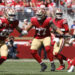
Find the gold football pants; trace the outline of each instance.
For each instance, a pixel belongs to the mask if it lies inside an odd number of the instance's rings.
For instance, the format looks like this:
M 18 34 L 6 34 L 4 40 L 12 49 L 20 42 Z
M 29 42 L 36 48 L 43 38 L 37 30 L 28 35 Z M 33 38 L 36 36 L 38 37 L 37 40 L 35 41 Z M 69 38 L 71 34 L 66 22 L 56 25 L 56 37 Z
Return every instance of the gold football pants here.
M 61 51 L 64 45 L 64 39 L 63 38 L 59 38 L 59 42 L 55 42 L 53 49 L 53 55 L 55 55 Z
M 7 58 L 8 52 L 8 48 L 6 44 L 2 41 L 0 41 L 0 56 L 6 56 Z
M 50 46 L 51 42 L 51 41 L 50 37 L 46 37 L 42 39 L 38 39 L 34 38 L 32 42 L 31 47 L 30 49 L 33 50 L 38 50 L 42 43 L 46 48 L 46 46 Z

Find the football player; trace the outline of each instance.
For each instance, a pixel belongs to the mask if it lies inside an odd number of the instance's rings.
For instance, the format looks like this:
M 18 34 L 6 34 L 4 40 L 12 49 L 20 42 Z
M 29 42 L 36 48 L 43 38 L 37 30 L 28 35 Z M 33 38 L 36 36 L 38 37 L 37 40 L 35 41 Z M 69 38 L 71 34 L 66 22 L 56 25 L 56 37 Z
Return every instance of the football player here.
M 36 32 L 35 30 L 35 35 L 31 45 L 31 49 L 30 47 L 31 51 L 32 56 L 37 60 L 37 61 L 41 66 L 41 71 L 45 71 L 47 67 L 45 63 L 43 62 L 42 61 L 40 57 L 37 52 L 37 51 L 41 45 L 42 44 L 43 44 L 47 53 L 47 57 L 48 57 L 51 63 L 51 71 L 55 71 L 55 65 L 53 61 L 53 54 L 50 49 L 51 40 L 50 37 L 50 32 L 49 28 L 52 27 L 54 30 L 55 31 L 59 33 L 61 36 L 63 33 L 64 32 L 60 32 L 62 31 L 54 25 L 52 21 L 51 17 L 47 17 L 46 15 L 46 11 L 45 8 L 40 8 L 38 11 L 37 9 L 36 16 L 31 18 L 31 22 L 29 26 L 26 28 L 22 34 L 28 34 L 28 32 L 34 25 Z
M 60 53 L 60 52 L 64 46 L 64 41 L 66 41 L 66 39 L 63 39 L 65 38 L 58 36 L 60 37 L 57 37 L 54 39 L 55 43 L 53 49 L 53 53 L 58 60 L 59 60 L 60 64 L 61 65 L 57 68 L 55 69 L 58 70 L 63 70 L 65 67 L 65 63 L 64 65 L 63 60 L 67 60 L 69 64 L 70 59 L 66 58 L 65 56 Z M 67 20 L 62 18 L 63 14 L 61 10 L 59 9 L 57 9 L 56 12 L 56 16 L 53 20 L 53 23 L 59 28 L 60 28 L 61 31 L 66 35 L 70 34 L 69 33 L 69 29 L 68 25 Z M 55 35 L 58 35 L 58 33 L 54 32 Z M 68 67 L 69 69 L 70 64 Z
M 19 22 L 20 21 L 16 20 L 15 16 L 16 18 L 15 11 L 11 9 L 9 10 L 7 10 L 1 18 L 0 16 L 0 57 L 1 55 L 0 60 L 0 66 L 7 58 L 8 52 L 8 48 L 6 44 L 5 45 L 5 40 L 8 38 L 9 34 L 13 32 L 14 28 L 15 28 L 20 32 L 22 32 L 22 28 L 21 30 L 18 26 Z
M 68 72 L 74 72 L 75 64 L 75 56 L 71 61 L 70 65 L 71 65 L 69 69 L 68 68 Z

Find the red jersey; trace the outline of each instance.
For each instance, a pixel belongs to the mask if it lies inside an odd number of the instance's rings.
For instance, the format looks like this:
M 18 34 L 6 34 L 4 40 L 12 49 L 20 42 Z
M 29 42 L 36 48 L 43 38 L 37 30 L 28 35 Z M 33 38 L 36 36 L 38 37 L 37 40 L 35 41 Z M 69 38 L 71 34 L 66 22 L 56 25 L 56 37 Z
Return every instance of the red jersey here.
M 45 37 L 50 36 L 50 32 L 49 27 L 50 29 L 49 24 L 50 20 L 51 22 L 51 18 L 50 17 L 46 18 L 42 24 L 40 24 L 40 23 L 37 19 L 36 17 L 32 17 L 31 19 L 31 23 L 32 23 L 34 27 L 35 25 L 35 30 L 36 30 L 35 34 L 35 38 L 40 39 Z
M 14 28 L 16 28 L 17 27 L 19 22 L 17 20 L 13 21 L 14 22 L 10 24 L 8 20 L 9 19 L 4 18 L 0 18 L 0 40 L 5 40 L 8 36 L 9 34 L 13 32 Z
M 67 22 L 67 20 L 65 19 L 61 19 L 59 20 L 53 19 L 53 22 L 57 27 L 61 29 L 61 31 L 65 32 L 63 33 L 69 32 L 69 28 Z

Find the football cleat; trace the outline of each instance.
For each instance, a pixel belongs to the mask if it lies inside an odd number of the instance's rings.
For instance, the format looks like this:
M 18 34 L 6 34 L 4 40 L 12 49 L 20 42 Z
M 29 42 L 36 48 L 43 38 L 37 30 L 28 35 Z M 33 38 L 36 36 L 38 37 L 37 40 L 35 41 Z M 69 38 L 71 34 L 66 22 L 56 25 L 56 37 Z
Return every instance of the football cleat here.
M 47 69 L 47 65 L 44 63 L 42 63 L 41 66 L 41 71 L 39 72 L 43 72 Z
M 57 70 L 64 70 L 65 69 L 65 65 L 61 65 L 57 68 L 55 69 Z
M 74 66 L 73 65 L 69 68 L 68 72 L 74 72 Z
M 67 70 L 69 70 L 71 66 L 71 64 L 68 64 Z
M 69 70 L 72 64 L 72 60 L 71 59 L 67 62 L 68 64 L 67 70 Z
M 51 63 L 51 71 L 55 71 L 56 68 L 54 63 Z

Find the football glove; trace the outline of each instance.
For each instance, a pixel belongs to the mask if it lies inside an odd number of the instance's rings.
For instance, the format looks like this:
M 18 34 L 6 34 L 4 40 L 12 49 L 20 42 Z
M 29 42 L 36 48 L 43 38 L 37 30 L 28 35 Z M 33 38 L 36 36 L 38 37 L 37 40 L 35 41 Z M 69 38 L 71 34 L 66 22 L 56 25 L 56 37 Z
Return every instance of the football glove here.
M 27 35 L 29 33 L 25 30 L 24 30 L 20 33 L 23 35 Z

